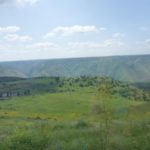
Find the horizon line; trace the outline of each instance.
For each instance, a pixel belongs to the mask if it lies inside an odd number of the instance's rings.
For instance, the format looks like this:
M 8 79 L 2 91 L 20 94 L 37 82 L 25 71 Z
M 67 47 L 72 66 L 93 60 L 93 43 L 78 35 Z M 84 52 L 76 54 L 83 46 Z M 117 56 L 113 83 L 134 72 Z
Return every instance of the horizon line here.
M 88 56 L 74 57 L 64 57 L 56 58 L 58 57 L 54 58 L 38 58 L 36 59 L 37 58 L 33 59 L 35 58 L 31 59 L 15 60 L 7 60 L 1 61 L 0 59 L 0 63 L 11 62 L 21 62 L 36 61 L 42 61 L 46 60 L 44 61 L 49 60 L 62 60 L 77 59 L 82 59 L 86 58 L 84 59 L 89 58 L 99 58 L 114 57 L 118 57 L 133 56 L 146 56 L 150 55 L 150 54 L 126 54 L 124 55 L 113 55 L 99 56 Z

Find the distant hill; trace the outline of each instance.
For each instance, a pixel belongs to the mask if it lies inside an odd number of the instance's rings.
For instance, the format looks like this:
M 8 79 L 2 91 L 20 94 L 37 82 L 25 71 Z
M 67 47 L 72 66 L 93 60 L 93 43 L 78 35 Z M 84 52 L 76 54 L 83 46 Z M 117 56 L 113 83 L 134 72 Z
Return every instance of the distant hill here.
M 1 62 L 0 65 L 0 76 L 9 76 L 26 77 L 30 77 L 51 76 L 64 76 L 68 77 L 83 76 L 83 75 L 90 76 L 107 76 L 121 81 L 140 82 L 145 82 L 150 81 L 150 55 L 137 55 L 133 56 L 122 56 L 102 57 L 80 58 L 61 59 L 41 60 L 24 61 L 8 62 Z
M 13 68 L 10 66 L 4 65 L 0 63 L 0 77 L 21 77 L 25 78 L 26 76 L 23 72 L 18 70 L 18 69 Z

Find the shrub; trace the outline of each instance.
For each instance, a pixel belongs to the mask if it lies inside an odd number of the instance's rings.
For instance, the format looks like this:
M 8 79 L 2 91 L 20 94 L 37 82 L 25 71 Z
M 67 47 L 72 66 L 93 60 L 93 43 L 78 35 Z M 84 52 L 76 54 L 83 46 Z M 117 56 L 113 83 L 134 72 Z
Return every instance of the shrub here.
M 100 114 L 100 113 L 104 112 L 104 110 L 100 104 L 95 104 L 92 109 L 92 112 L 96 114 Z
M 84 121 L 81 120 L 79 121 L 75 124 L 76 129 L 77 128 L 84 128 L 89 126 L 88 123 L 87 123 Z
M 35 135 L 32 133 L 27 133 L 29 134 L 25 134 L 17 136 L 12 138 L 10 142 L 9 149 L 14 150 L 40 150 L 46 148 L 48 144 L 48 138 L 43 135 L 39 134 Z

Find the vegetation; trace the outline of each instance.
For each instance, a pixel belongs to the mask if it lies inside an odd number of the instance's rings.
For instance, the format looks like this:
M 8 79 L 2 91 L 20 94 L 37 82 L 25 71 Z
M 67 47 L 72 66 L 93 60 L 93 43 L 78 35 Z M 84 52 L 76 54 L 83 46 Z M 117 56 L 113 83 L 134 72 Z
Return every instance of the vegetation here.
M 1 82 L 0 86 L 1 86 L 0 90 L 7 90 L 8 87 L 14 90 L 18 89 L 21 90 L 26 88 L 31 91 L 30 95 L 10 97 L 4 100 L 0 100 L 0 150 L 100 150 L 117 150 L 115 149 L 124 150 L 150 150 L 150 144 L 149 142 L 150 138 L 150 113 L 149 90 L 141 87 L 141 89 L 129 84 L 114 80 L 110 78 L 80 76 L 82 77 L 70 78 L 62 78 L 58 77 L 23 79 L 25 80 L 12 80 L 9 82 Z M 147 99 L 145 99 L 145 95 L 147 95 Z
M 75 91 L 79 88 L 90 87 L 98 88 L 99 92 L 103 92 L 104 88 L 108 88 L 105 90 L 109 90 L 109 94 L 113 95 L 117 95 L 130 99 L 139 100 L 143 100 L 147 101 L 150 100 L 150 94 L 148 90 L 145 90 L 145 88 L 141 89 L 137 88 L 138 84 L 137 87 L 132 85 L 133 84 L 129 84 L 114 80 L 110 78 L 104 77 L 98 77 L 82 76 L 80 77 L 73 78 L 57 77 L 40 77 L 28 79 L 17 78 L 11 77 L 0 78 L 1 82 L 0 89 L 0 98 L 3 93 L 9 96 L 4 96 L 7 97 L 11 96 L 13 92 L 14 96 L 27 95 L 32 94 L 49 92 L 50 93 L 60 92 L 71 91 Z M 2 79 L 4 79 L 4 82 L 2 82 Z

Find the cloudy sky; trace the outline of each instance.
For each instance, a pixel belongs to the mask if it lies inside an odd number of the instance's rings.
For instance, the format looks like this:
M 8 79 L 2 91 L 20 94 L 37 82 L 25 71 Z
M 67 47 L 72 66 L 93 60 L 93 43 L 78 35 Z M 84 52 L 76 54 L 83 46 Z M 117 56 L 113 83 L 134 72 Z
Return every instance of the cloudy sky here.
M 121 55 L 150 54 L 150 0 L 0 0 L 0 61 L 13 60 L 39 59 L 48 58 L 60 58 L 77 57 L 100 56 Z

